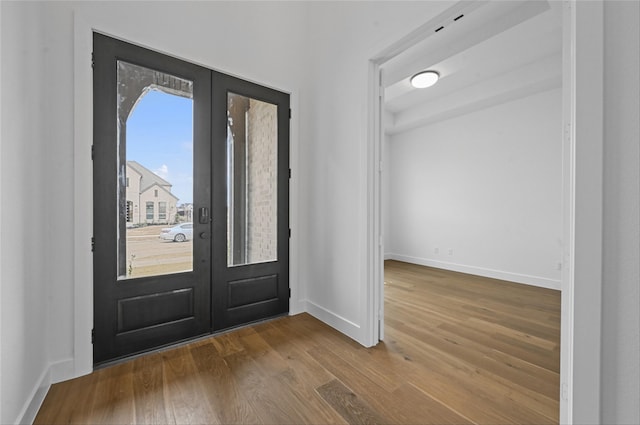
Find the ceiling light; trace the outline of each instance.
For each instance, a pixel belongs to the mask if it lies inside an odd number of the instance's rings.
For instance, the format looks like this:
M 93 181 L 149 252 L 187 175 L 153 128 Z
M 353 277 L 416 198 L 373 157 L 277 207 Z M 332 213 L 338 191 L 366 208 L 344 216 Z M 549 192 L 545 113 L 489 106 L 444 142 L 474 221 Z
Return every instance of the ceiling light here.
M 422 71 L 412 76 L 410 80 L 411 84 L 414 88 L 425 88 L 429 87 L 433 85 L 438 81 L 439 77 L 439 73 L 431 70 Z

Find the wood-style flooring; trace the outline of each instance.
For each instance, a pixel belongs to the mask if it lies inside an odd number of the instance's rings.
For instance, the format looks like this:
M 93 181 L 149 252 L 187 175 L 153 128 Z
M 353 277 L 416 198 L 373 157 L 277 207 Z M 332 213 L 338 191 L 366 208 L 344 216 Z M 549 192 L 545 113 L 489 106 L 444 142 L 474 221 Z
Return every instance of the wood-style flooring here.
M 555 291 L 392 261 L 385 263 L 385 341 L 373 348 L 365 348 L 307 314 L 281 318 L 141 357 L 51 387 L 36 419 L 35 424 L 73 423 L 80 424 L 254 424 L 345 424 L 558 424 L 560 317 L 560 293 Z

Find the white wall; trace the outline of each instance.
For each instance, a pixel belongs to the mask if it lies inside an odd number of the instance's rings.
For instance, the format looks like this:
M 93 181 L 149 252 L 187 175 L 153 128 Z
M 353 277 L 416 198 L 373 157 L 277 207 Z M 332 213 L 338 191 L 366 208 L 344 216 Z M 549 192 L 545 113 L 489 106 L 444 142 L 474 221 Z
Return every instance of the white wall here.
M 558 289 L 560 285 L 561 237 L 561 169 L 562 161 L 561 90 L 554 89 L 453 118 L 393 136 L 390 143 L 388 162 L 392 171 L 386 175 L 390 181 L 389 198 L 390 228 L 385 247 L 385 257 L 447 269 Z
M 46 159 L 48 139 L 43 124 L 46 120 L 46 53 L 42 45 L 44 20 L 39 4 L 17 4 L 2 2 L 1 42 L 2 46 L 1 113 L 2 117 L 1 190 L 2 219 L 0 223 L 1 240 L 0 275 L 2 286 L 0 329 L 2 340 L 1 365 L 1 409 L 0 423 L 13 423 L 22 415 L 35 392 L 47 378 L 46 374 L 49 357 L 47 326 L 48 312 L 50 305 L 47 273 L 47 216 L 58 208 L 48 203 L 50 187 L 42 183 L 47 181 Z
M 367 230 L 367 153 L 368 61 L 382 50 L 451 4 L 438 2 L 309 2 L 309 13 L 313 18 L 309 23 L 309 48 L 312 54 L 309 70 L 311 78 L 305 112 L 307 116 L 301 121 L 306 133 L 301 140 L 300 167 L 305 171 L 301 178 L 301 240 L 306 241 L 301 254 L 300 263 L 301 280 L 306 283 L 307 307 L 310 312 L 364 344 L 371 343 L 367 327 L 367 261 L 366 252 Z
M 602 424 L 640 424 L 640 258 L 640 93 L 640 2 L 630 2 L 605 2 L 604 16 L 605 46 L 605 76 L 604 139 L 605 146 L 604 165 L 604 238 L 602 334 Z

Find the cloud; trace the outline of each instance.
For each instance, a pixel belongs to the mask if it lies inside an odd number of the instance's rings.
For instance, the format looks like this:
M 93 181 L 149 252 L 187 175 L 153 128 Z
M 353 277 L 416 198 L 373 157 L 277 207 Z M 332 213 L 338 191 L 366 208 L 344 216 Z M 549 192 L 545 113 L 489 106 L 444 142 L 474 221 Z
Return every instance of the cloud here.
M 181 143 L 181 145 L 184 150 L 189 152 L 193 152 L 193 142 L 191 141 L 186 141 Z
M 168 178 L 169 172 L 168 167 L 165 163 L 158 168 L 154 170 L 154 174 L 166 180 Z

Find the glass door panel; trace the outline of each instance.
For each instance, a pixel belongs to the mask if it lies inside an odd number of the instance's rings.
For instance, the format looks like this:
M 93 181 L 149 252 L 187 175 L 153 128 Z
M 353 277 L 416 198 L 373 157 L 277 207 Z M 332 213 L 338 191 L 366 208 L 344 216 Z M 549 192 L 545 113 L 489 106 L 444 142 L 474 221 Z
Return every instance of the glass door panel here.
M 213 330 L 221 330 L 286 313 L 289 307 L 289 243 L 289 133 L 290 103 L 288 94 L 244 80 L 214 72 L 212 81 L 213 193 L 213 243 L 212 262 L 214 271 L 212 283 Z
M 193 81 L 123 61 L 117 60 L 118 163 L 118 280 L 193 271 Z
M 227 98 L 227 209 L 227 265 L 234 266 L 277 261 L 278 197 L 278 105 L 229 92 Z

